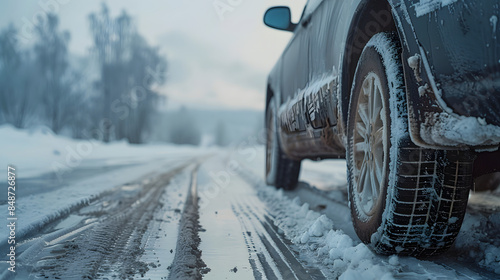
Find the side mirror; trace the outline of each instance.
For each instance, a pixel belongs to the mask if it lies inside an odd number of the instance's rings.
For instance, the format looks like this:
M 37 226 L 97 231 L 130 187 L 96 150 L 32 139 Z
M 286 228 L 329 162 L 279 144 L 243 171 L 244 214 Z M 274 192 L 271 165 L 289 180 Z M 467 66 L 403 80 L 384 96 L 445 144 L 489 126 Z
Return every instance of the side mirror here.
M 283 6 L 279 6 L 275 7 L 269 8 L 266 12 L 264 16 L 264 21 L 265 25 L 275 29 L 289 31 L 294 31 L 296 24 L 291 22 L 291 13 L 289 7 Z

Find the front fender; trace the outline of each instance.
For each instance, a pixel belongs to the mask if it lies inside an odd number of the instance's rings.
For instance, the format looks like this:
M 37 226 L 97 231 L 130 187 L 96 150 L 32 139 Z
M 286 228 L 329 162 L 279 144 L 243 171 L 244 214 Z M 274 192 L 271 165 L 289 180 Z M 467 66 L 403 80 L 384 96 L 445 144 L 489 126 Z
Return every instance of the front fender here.
M 500 143 L 500 44 L 496 42 L 500 35 L 497 26 L 499 6 L 496 0 L 393 0 L 391 4 L 403 43 L 403 61 L 408 97 L 410 130 L 413 141 L 420 146 L 438 148 L 494 147 Z

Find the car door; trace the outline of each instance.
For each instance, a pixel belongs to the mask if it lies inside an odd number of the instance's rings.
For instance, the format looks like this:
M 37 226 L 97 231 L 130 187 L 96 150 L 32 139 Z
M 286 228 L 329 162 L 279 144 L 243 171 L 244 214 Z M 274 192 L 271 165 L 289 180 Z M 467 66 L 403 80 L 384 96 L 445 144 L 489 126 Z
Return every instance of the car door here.
M 286 110 L 285 114 L 281 116 L 282 129 L 287 133 L 291 133 L 305 130 L 305 125 L 303 121 L 299 121 L 295 116 L 303 115 L 303 109 L 300 89 L 304 89 L 308 82 L 309 72 L 309 61 L 308 57 L 309 49 L 309 45 L 307 31 L 303 26 L 299 24 L 294 32 L 294 36 L 288 45 L 282 56 L 281 67 L 282 71 L 281 76 L 281 104 L 285 106 L 291 106 L 290 110 Z
M 309 5 L 305 12 L 302 24 L 306 26 L 309 45 L 309 81 L 310 89 L 305 96 L 304 100 L 304 104 L 306 108 L 306 116 L 308 124 L 315 129 L 327 127 L 332 127 L 337 125 L 337 102 L 338 76 L 339 54 L 335 54 L 333 46 L 340 43 L 335 38 L 335 22 L 338 17 L 339 7 L 342 1 L 334 0 L 329 1 L 319 0 L 314 1 L 310 1 Z
M 321 0 L 309 0 L 305 8 L 301 20 L 298 24 L 294 40 L 290 45 L 285 54 L 283 64 L 283 89 L 288 95 L 283 99 L 286 103 L 281 115 L 281 123 L 282 129 L 287 135 L 282 136 L 283 148 L 290 154 L 298 158 L 303 157 L 337 157 L 342 156 L 346 153 L 336 131 L 337 119 L 337 71 L 335 66 L 339 59 L 332 51 L 330 47 L 334 43 L 332 31 L 337 12 L 332 5 L 337 6 L 343 1 L 333 0 L 329 1 Z

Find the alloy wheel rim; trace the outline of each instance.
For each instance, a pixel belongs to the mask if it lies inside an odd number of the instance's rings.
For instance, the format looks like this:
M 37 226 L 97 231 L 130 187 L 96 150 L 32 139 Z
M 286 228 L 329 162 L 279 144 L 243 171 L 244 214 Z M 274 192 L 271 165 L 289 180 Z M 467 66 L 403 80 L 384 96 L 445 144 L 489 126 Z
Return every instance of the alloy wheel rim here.
M 266 174 L 270 174 L 271 168 L 273 152 L 274 129 L 273 124 L 274 121 L 273 116 L 271 111 L 271 115 L 268 119 L 267 137 L 266 150 L 266 158 L 267 156 L 266 163 Z
M 362 84 L 361 91 L 359 96 L 354 129 L 353 146 L 354 192 L 354 200 L 361 218 L 365 221 L 372 217 L 382 202 L 382 193 L 385 181 L 387 161 L 387 124 L 381 80 L 377 74 L 371 72 L 365 78 Z

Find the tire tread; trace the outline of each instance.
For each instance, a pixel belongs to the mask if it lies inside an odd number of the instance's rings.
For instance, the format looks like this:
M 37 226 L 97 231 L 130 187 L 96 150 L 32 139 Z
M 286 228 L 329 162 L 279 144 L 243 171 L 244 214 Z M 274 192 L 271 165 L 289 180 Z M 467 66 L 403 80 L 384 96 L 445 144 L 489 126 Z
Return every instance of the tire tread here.
M 397 186 L 395 186 L 395 194 L 391 203 L 394 207 L 390 218 L 385 224 L 384 234 L 381 241 L 376 245 L 376 250 L 382 253 L 390 254 L 396 252 L 403 255 L 422 256 L 430 256 L 438 254 L 448 249 L 454 242 L 458 234 L 465 215 L 470 187 L 473 181 L 472 170 L 473 154 L 468 151 L 447 151 L 424 149 L 413 145 L 400 151 L 400 159 L 401 163 L 397 177 Z M 405 176 L 408 172 L 415 175 L 411 177 Z M 425 161 L 414 160 L 417 156 L 420 160 L 425 158 Z M 430 183 L 427 178 L 434 178 Z M 421 168 L 424 164 L 426 168 Z

